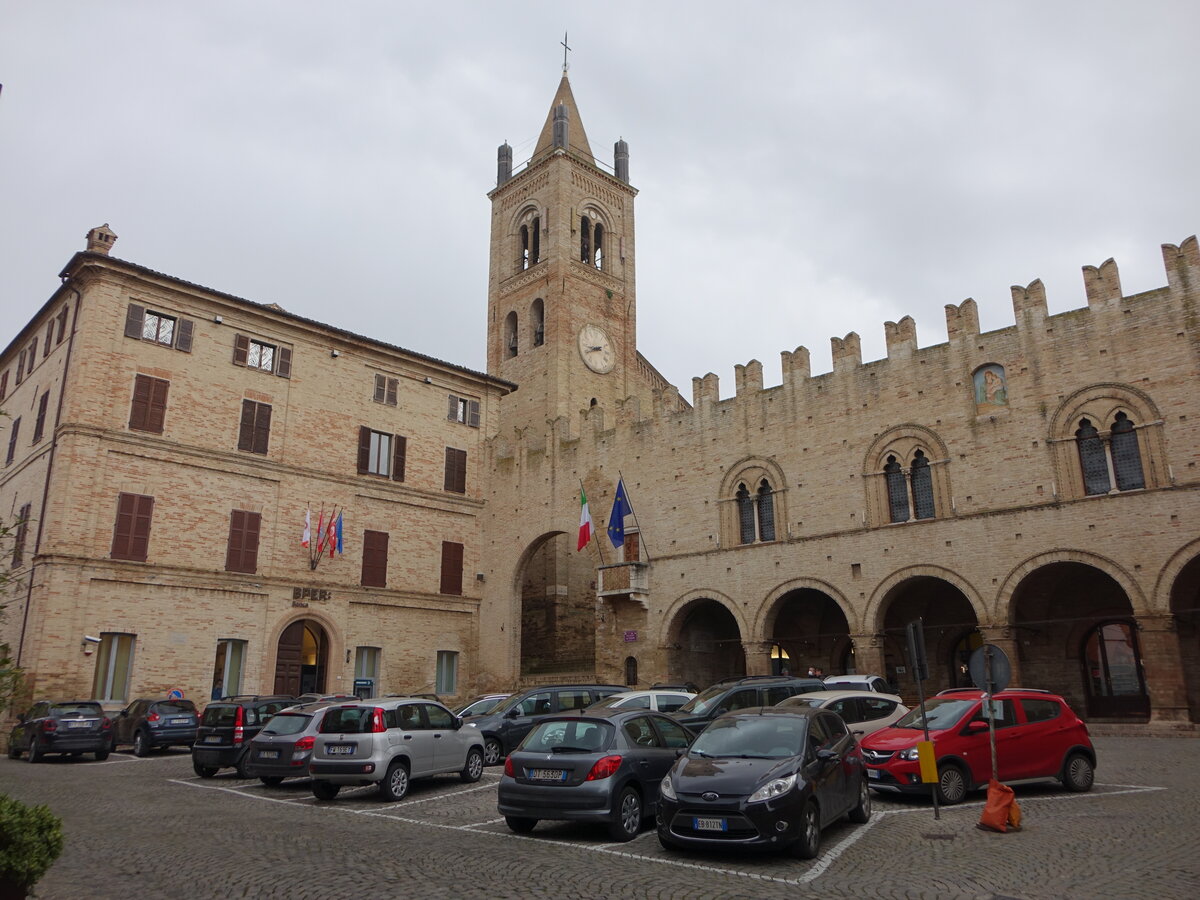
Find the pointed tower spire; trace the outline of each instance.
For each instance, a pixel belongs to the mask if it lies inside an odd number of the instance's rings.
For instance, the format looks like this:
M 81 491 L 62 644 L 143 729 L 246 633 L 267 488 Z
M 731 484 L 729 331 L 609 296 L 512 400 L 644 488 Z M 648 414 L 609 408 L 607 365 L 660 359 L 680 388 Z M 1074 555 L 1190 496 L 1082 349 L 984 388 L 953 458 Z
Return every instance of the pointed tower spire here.
M 564 72 L 538 140 L 533 156 L 537 158 L 552 151 L 554 147 L 554 126 L 556 110 L 560 106 L 565 107 L 565 118 L 569 140 L 569 150 L 576 155 L 584 157 L 588 162 L 595 166 L 595 160 L 586 136 L 578 110 L 575 103 L 567 75 Z

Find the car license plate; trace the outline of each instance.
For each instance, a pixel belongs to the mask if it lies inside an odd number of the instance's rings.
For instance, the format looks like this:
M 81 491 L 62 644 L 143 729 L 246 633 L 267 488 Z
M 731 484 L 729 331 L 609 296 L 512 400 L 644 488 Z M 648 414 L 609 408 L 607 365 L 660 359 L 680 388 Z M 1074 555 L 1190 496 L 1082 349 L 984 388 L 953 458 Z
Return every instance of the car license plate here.
M 718 831 L 722 832 L 727 831 L 727 824 L 724 818 L 693 817 L 693 829 L 697 831 Z
M 331 756 L 342 755 L 353 755 L 355 751 L 356 745 L 352 744 L 332 744 L 326 746 L 326 754 Z
M 873 769 L 867 768 L 868 778 L 874 779 L 878 779 L 881 777 L 881 773 L 878 769 Z
M 279 755 L 279 750 L 264 750 L 259 752 L 258 757 L 261 759 L 278 759 Z
M 176 718 L 171 720 L 171 724 L 184 726 L 192 724 L 192 720 L 186 716 L 182 718 Z
M 82 729 L 90 727 L 92 723 L 87 720 L 68 720 L 67 723 L 69 729 Z
M 221 735 L 210 735 L 205 737 L 204 741 L 205 743 L 216 744 L 221 743 Z
M 565 781 L 567 776 L 566 770 L 558 769 L 530 769 L 526 771 L 528 779 L 532 781 Z

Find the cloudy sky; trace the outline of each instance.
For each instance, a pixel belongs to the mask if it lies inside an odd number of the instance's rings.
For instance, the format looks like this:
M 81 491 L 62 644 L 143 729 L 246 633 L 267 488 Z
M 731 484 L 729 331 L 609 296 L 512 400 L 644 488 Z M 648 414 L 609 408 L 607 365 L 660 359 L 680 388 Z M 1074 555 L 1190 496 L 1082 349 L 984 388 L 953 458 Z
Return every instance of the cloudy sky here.
M 779 382 L 779 351 L 807 345 L 815 374 L 830 370 L 830 337 L 859 332 L 865 361 L 885 356 L 883 322 L 913 315 L 922 347 L 946 340 L 943 305 L 975 297 L 985 331 L 1012 324 L 1009 285 L 1044 280 L 1052 313 L 1085 305 L 1080 267 L 1116 257 L 1126 295 L 1165 284 L 1159 247 L 1200 231 L 1199 5 L 1192 0 L 1032 2 L 579 2 L 206 2 L 0 2 L 0 347 L 55 290 L 58 272 L 93 226 L 107 222 L 119 236 L 114 256 L 472 368 L 484 369 L 489 203 L 498 144 L 508 139 L 518 163 L 529 157 L 561 74 L 563 32 L 570 32 L 570 78 L 591 146 L 606 163 L 619 136 L 628 141 L 637 202 L 639 349 L 690 399 L 691 377 L 716 372 L 728 397 L 736 364 L 760 359 L 768 386 Z

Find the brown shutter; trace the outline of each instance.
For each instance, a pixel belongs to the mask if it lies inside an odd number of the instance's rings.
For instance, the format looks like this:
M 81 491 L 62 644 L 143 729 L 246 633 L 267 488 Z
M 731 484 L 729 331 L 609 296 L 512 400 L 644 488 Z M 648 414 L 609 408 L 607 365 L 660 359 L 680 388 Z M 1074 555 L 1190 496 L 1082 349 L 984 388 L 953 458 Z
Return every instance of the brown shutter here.
M 32 439 L 33 444 L 38 442 L 43 438 L 45 421 L 49 397 L 49 392 L 47 389 L 42 395 L 39 401 L 39 405 Z
M 6 465 L 11 464 L 14 460 L 20 425 L 22 419 L 18 417 L 12 420 L 10 435 L 6 459 Z
M 242 555 L 242 560 L 244 567 L 243 571 L 250 573 L 255 573 L 257 569 L 257 556 L 261 526 L 261 513 L 246 512 L 244 522 L 244 539 Z
M 469 410 L 468 423 L 470 427 L 478 428 L 480 424 L 480 402 L 477 400 L 471 400 L 469 403 Z
M 65 329 L 68 313 L 68 308 L 64 305 L 58 317 L 58 327 L 56 339 L 56 343 L 60 343 L 63 339 L 65 334 Z
M 20 384 L 24 377 L 24 367 L 26 356 L 26 351 L 21 349 L 18 359 L 18 363 L 16 368 L 15 383 Z
M 276 373 L 279 377 L 290 378 L 292 354 L 291 348 L 277 347 L 277 358 Z
M 455 395 L 448 395 L 448 419 L 451 421 L 457 421 L 458 399 Z
M 114 531 L 111 558 L 118 559 L 145 561 L 147 557 L 149 534 L 154 502 L 154 498 L 149 496 L 121 493 L 118 499 L 118 508 Z
M 6 369 L 0 377 L 0 402 L 4 399 L 7 393 L 7 388 L 9 375 L 9 371 Z
M 151 397 L 151 383 L 153 379 L 149 376 L 138 374 L 135 378 L 128 428 L 139 430 L 148 430 L 150 395 Z
M 398 378 L 391 378 L 387 380 L 387 386 L 386 401 L 387 405 L 395 406 L 398 405 Z
M 145 309 L 143 306 L 131 303 L 128 307 L 124 333 L 126 337 L 141 339 L 142 333 Z
M 146 430 L 158 434 L 162 434 L 164 430 L 165 416 L 168 395 L 169 381 L 162 379 L 149 379 L 151 383 L 148 404 L 146 424 Z
M 233 352 L 233 364 L 240 366 L 246 366 L 247 364 L 250 340 L 248 336 L 240 334 L 236 334 Z
M 14 569 L 23 565 L 23 556 L 27 535 L 28 525 L 31 513 L 31 503 L 26 503 L 19 509 L 11 564 Z
M 243 522 L 244 513 L 240 510 L 233 510 L 230 519 L 230 527 L 227 540 L 227 555 L 225 565 L 225 570 L 238 572 L 242 571 L 241 564 L 241 552 L 244 531 Z
M 406 437 L 398 435 L 393 436 L 393 459 L 392 472 L 391 476 L 393 480 L 403 482 L 405 477 L 406 447 Z
M 194 325 L 193 320 L 180 318 L 177 323 L 176 338 L 176 349 L 181 351 L 190 353 L 192 349 Z
M 43 354 L 43 358 L 48 356 L 52 347 L 52 342 L 54 330 L 54 321 L 52 318 L 48 324 L 44 341 Z
M 445 469 L 444 490 L 461 493 L 465 493 L 466 485 L 466 450 L 447 447 L 445 455 Z
M 240 510 L 232 510 L 231 515 L 225 569 L 229 571 L 253 574 L 257 568 L 257 554 L 261 521 L 261 514 Z
M 365 530 L 363 538 L 363 556 L 361 582 L 363 586 L 380 587 L 386 587 L 387 579 L 387 558 L 389 534 L 384 532 Z
M 385 377 L 380 374 L 375 374 L 374 379 L 374 394 L 373 398 L 375 402 L 383 403 L 385 400 L 386 390 Z
M 442 542 L 442 555 L 440 585 L 440 594 L 462 595 L 462 578 L 463 544 L 454 542 Z
M 238 450 L 252 452 L 254 451 L 255 402 L 244 398 L 243 402 L 239 429 Z
M 358 474 L 368 474 L 370 458 L 370 452 L 371 430 L 365 426 L 360 426 L 358 451 L 357 468 Z
M 270 404 L 255 404 L 255 414 L 253 448 L 253 452 L 263 454 L 268 453 L 272 408 Z

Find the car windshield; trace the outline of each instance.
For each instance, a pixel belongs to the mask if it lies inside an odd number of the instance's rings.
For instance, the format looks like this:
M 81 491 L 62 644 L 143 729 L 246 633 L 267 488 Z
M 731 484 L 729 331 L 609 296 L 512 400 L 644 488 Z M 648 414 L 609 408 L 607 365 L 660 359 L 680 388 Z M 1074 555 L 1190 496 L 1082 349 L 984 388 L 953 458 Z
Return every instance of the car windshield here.
M 628 699 L 618 694 L 614 694 L 606 697 L 593 703 L 589 708 L 594 709 L 613 707 L 619 706 L 623 700 Z
M 728 686 L 714 685 L 690 700 L 678 709 L 677 713 L 702 715 L 712 710 L 720 699 L 727 692 Z
M 598 752 L 606 748 L 610 743 L 614 730 L 611 723 L 578 719 L 541 722 L 526 737 L 519 749 L 526 751 L 547 753 Z
M 796 695 L 780 702 L 777 706 L 819 708 L 826 702 L 824 699 L 805 695 Z
M 326 711 L 320 729 L 321 733 L 366 733 L 370 731 L 374 707 L 369 707 L 349 706 L 351 707 L 334 707 Z
M 757 716 L 718 718 L 693 743 L 688 755 L 706 757 L 770 758 L 783 758 L 800 755 L 804 746 L 807 720 L 800 717 L 765 715 Z
M 272 717 L 263 730 L 263 734 L 284 735 L 296 734 L 303 731 L 311 720 L 311 716 L 301 713 L 280 712 Z
M 194 715 L 196 711 L 193 702 L 186 700 L 177 700 L 179 701 L 161 702 L 155 704 L 156 711 L 161 715 Z
M 952 727 L 964 717 L 979 701 L 975 699 L 942 697 L 929 699 L 925 705 L 929 730 L 938 730 Z M 920 730 L 924 730 L 925 724 L 922 719 L 921 710 L 919 706 L 912 710 L 896 723 L 894 727 Z
M 497 708 L 506 698 L 501 697 L 497 698 L 485 698 L 472 702 L 457 713 L 461 716 L 482 715 L 491 712 Z
M 101 716 L 103 712 L 100 704 L 79 702 L 81 703 L 59 703 L 52 706 L 50 712 L 51 716 L 57 718 L 96 716 Z
M 237 707 L 232 705 L 218 705 L 214 704 L 206 707 L 202 719 L 202 725 L 215 727 L 233 725 L 235 720 Z

